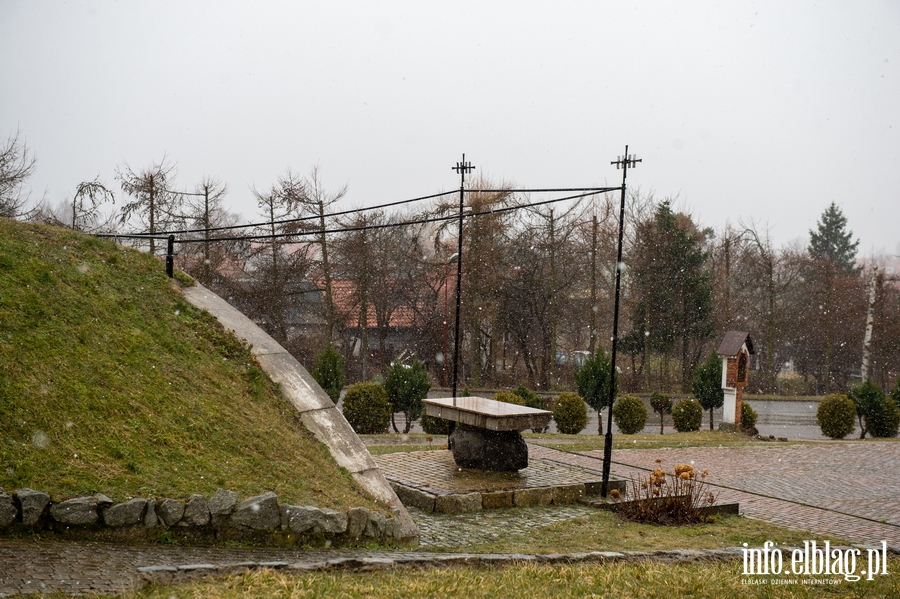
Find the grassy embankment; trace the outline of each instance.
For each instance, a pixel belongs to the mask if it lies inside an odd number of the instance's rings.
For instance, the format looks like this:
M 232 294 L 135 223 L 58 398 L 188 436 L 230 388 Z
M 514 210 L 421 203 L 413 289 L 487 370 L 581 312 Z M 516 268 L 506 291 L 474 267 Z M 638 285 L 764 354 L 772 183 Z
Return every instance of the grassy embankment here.
M 149 255 L 103 240 L 62 229 L 37 226 L 0 219 L 0 489 L 33 488 L 50 492 L 54 499 L 101 492 L 118 501 L 130 497 L 185 497 L 192 493 L 212 494 L 219 486 L 235 490 L 242 498 L 270 490 L 287 502 L 337 508 L 373 505 L 299 421 L 292 408 L 250 357 L 249 351 L 209 316 L 184 301 L 177 285 L 165 277 L 163 264 Z

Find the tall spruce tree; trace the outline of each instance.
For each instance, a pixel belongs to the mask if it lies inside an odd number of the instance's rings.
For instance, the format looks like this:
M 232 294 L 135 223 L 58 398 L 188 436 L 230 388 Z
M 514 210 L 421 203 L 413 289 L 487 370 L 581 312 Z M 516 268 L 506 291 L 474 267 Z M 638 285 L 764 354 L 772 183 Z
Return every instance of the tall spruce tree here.
M 827 261 L 849 274 L 856 274 L 859 268 L 855 265 L 855 261 L 859 240 L 853 240 L 852 232 L 847 229 L 847 219 L 833 201 L 818 222 L 816 231 L 810 231 L 810 244 L 808 250 L 811 258 Z
M 633 318 L 634 329 L 649 332 L 648 340 L 649 348 L 662 354 L 666 361 L 676 348 L 680 348 L 682 389 L 689 392 L 698 355 L 694 344 L 711 338 L 714 333 L 712 319 L 712 292 L 709 274 L 705 269 L 707 254 L 702 247 L 703 235 L 687 217 L 673 212 L 669 202 L 665 201 L 658 206 L 652 218 L 638 225 L 638 238 L 631 258 L 633 289 L 636 302 Z

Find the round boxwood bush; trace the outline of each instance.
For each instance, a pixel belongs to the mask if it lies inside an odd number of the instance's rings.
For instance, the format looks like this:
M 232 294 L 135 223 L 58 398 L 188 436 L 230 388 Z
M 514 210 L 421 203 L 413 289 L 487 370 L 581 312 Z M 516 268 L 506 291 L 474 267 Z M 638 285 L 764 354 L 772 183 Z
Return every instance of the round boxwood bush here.
M 622 434 L 635 434 L 641 431 L 645 426 L 648 416 L 648 412 L 642 400 L 635 396 L 622 396 L 615 401 L 612 412 L 614 421 Z
M 741 407 L 741 413 L 740 426 L 742 431 L 747 432 L 754 428 L 758 419 L 758 413 L 749 405 L 745 402 L 742 402 Z
M 564 434 L 577 434 L 584 429 L 587 424 L 587 407 L 582 397 L 574 393 L 563 393 L 557 397 L 555 403 L 553 411 L 553 418 L 556 422 L 557 432 Z
M 450 421 L 442 418 L 429 416 L 423 413 L 420 419 L 420 422 L 423 432 L 432 435 L 448 435 L 450 431 Z
M 492 398 L 493 400 L 517 405 L 524 406 L 525 404 L 525 399 L 511 391 L 498 391 Z
M 679 432 L 683 432 L 698 431 L 702 421 L 703 413 L 703 409 L 699 402 L 693 399 L 685 399 L 678 402 L 672 409 L 672 416 L 675 428 Z
M 391 412 L 391 405 L 386 392 L 381 384 L 373 382 L 360 382 L 349 387 L 343 399 L 343 414 L 354 430 L 359 434 L 378 434 L 386 431 L 389 424 Z
M 855 430 L 855 419 L 857 415 L 856 404 L 848 396 L 841 394 L 833 394 L 825 397 L 821 402 L 817 410 L 817 420 L 823 435 L 835 439 L 841 439 Z

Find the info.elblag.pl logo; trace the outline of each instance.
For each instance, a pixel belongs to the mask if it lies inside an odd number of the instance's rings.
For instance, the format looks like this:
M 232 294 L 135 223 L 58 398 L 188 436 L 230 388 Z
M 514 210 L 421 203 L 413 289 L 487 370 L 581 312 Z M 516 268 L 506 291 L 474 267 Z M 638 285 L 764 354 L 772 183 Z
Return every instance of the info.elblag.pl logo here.
M 842 580 L 828 577 L 842 576 L 844 581 L 874 580 L 876 576 L 888 575 L 887 564 L 887 542 L 882 540 L 880 548 L 867 548 L 863 564 L 863 549 L 851 547 L 831 547 L 829 540 L 821 546 L 813 541 L 805 541 L 802 548 L 798 547 L 782 551 L 771 541 L 766 541 L 762 548 L 749 548 L 747 543 L 743 543 L 743 576 L 796 576 L 796 579 L 769 579 L 765 578 L 744 580 L 744 584 L 838 584 Z M 866 568 L 856 572 L 859 566 Z M 820 577 L 812 579 L 808 577 Z

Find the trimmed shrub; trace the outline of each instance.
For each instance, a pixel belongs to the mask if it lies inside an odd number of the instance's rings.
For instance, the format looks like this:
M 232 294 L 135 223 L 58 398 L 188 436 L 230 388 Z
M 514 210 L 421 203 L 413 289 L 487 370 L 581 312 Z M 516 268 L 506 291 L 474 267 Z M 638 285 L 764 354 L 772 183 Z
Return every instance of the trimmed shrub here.
M 675 404 L 672 410 L 672 416 L 675 427 L 678 432 L 687 432 L 700 430 L 703 414 L 703 409 L 699 402 L 693 399 L 684 399 Z
M 398 361 L 391 364 L 384 382 L 384 387 L 392 407 L 391 424 L 395 432 L 399 432 L 394 419 L 394 413 L 403 412 L 406 421 L 403 433 L 408 433 L 413 422 L 421 416 L 424 406 L 422 401 L 426 396 L 432 385 L 424 367 L 417 359 L 410 365 L 404 364 Z
M 450 421 L 445 419 L 429 416 L 426 414 L 421 415 L 420 423 L 424 433 L 435 435 L 448 435 L 450 431 Z
M 345 383 L 344 364 L 344 358 L 329 344 L 317 357 L 313 368 L 311 374 L 316 381 L 325 391 L 336 404 L 339 400 L 341 391 Z
M 587 424 L 587 407 L 582 397 L 574 393 L 563 393 L 556 398 L 553 413 L 553 417 L 556 422 L 557 432 L 564 434 L 577 434 L 583 430 Z
M 754 429 L 758 418 L 758 414 L 750 405 L 745 402 L 742 402 L 741 407 L 741 413 L 740 426 L 742 431 L 749 432 Z
M 510 391 L 498 391 L 492 398 L 493 400 L 517 405 L 524 406 L 526 401 L 518 395 Z
M 660 415 L 660 434 L 663 434 L 664 418 L 665 414 L 671 414 L 673 404 L 671 398 L 668 396 L 655 391 L 650 398 L 650 403 L 653 410 Z
M 854 431 L 855 425 L 854 421 L 857 413 L 856 405 L 848 396 L 841 394 L 827 395 L 820 403 L 816 415 L 822 434 L 833 439 L 841 439 Z
M 640 398 L 633 396 L 624 396 L 617 399 L 613 406 L 613 417 L 615 422 L 621 433 L 626 434 L 635 434 L 641 431 L 645 426 L 648 416 L 648 412 L 643 402 Z
M 391 414 L 391 405 L 386 392 L 382 385 L 374 382 L 360 382 L 349 387 L 343 399 L 343 414 L 354 430 L 359 434 L 378 434 L 387 431 Z

